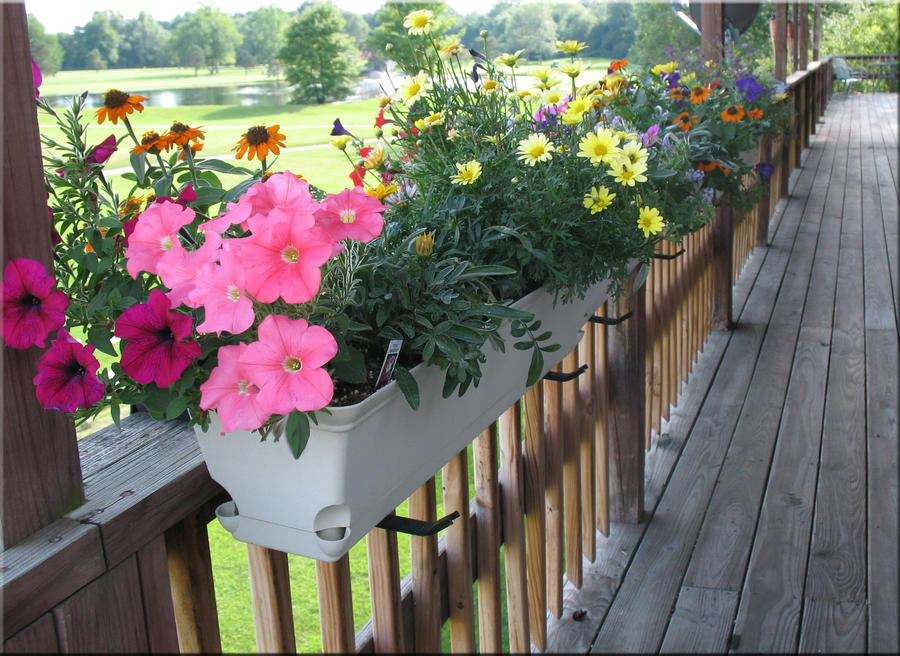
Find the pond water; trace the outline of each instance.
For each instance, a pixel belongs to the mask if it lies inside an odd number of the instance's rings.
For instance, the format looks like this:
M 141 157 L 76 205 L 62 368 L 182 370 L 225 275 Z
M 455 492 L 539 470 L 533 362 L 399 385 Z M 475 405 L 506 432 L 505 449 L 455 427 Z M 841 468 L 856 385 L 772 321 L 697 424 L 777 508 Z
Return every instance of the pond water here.
M 131 90 L 131 92 L 148 98 L 147 104 L 156 107 L 173 107 L 191 105 L 236 105 L 243 106 L 260 104 L 273 105 L 287 104 L 290 92 L 285 82 L 276 80 L 269 82 L 264 81 L 251 85 L 236 85 L 197 87 L 179 89 Z M 72 95 L 45 95 L 41 95 L 52 107 L 66 107 Z M 88 108 L 96 108 L 102 104 L 102 92 L 89 94 L 85 103 Z

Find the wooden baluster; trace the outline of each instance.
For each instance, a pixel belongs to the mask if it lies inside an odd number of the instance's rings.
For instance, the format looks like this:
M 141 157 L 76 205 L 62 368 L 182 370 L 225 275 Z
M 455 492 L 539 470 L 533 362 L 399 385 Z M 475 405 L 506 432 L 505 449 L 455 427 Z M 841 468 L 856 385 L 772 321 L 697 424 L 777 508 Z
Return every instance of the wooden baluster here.
M 252 544 L 247 544 L 250 583 L 256 633 L 256 644 L 260 653 L 296 653 L 296 649 L 288 561 L 286 553 Z
M 654 315 L 653 332 L 648 334 L 652 344 L 652 361 L 653 371 L 652 376 L 653 384 L 651 389 L 652 393 L 649 403 L 651 409 L 652 429 L 658 433 L 661 429 L 661 419 L 663 415 L 663 393 L 665 372 L 663 360 L 663 345 L 666 319 L 662 302 L 663 296 L 662 273 L 664 266 L 662 261 L 657 260 L 651 264 L 650 276 L 653 282 L 652 289 L 652 296 L 648 293 L 648 303 L 652 303 Z M 603 355 L 605 359 L 605 348 Z
M 183 653 L 221 653 L 221 647 L 215 593 L 206 524 L 204 511 L 199 511 L 175 525 L 166 532 L 166 550 L 178 637 L 179 650 Z
M 543 385 L 539 382 L 527 390 L 523 400 L 524 426 L 525 438 L 523 460 L 525 475 L 525 531 L 529 609 L 529 622 L 531 642 L 540 652 L 546 649 L 547 628 L 546 623 L 547 594 L 546 575 L 546 530 L 544 494 L 546 481 L 545 474 L 545 448 L 543 406 Z
M 688 259 L 685 253 L 677 258 L 680 273 L 679 276 L 680 280 L 679 303 L 681 307 L 682 326 L 680 383 L 679 390 L 686 384 L 690 367 L 689 334 L 690 309 L 689 300 Z
M 595 410 L 593 373 L 590 369 L 593 358 L 593 324 L 589 322 L 583 328 L 584 334 L 577 347 L 577 361 L 588 365 L 588 370 L 577 379 L 577 387 L 579 406 L 579 434 L 580 495 L 581 515 L 580 523 L 582 552 L 589 562 L 594 562 L 596 557 L 596 530 L 594 525 L 595 511 L 595 455 L 594 416 Z
M 722 197 L 722 204 L 716 209 L 716 217 L 712 226 L 712 249 L 713 253 L 712 272 L 712 329 L 717 330 L 729 330 L 732 326 L 732 270 L 733 228 L 732 211 L 729 205 L 730 201 L 727 197 Z
M 500 519 L 501 511 L 499 495 L 497 436 L 496 424 L 492 424 L 474 442 L 473 454 L 475 465 L 475 487 L 477 516 L 478 607 L 479 613 L 479 648 L 482 653 L 496 653 L 502 651 L 500 549 Z
M 560 384 L 552 381 L 543 381 L 545 445 L 546 449 L 546 484 L 545 501 L 547 532 L 547 607 L 554 616 L 558 618 L 562 615 L 564 558 L 563 543 L 564 530 L 563 513 L 562 456 L 563 452 L 562 420 L 562 401 Z M 560 372 L 562 368 L 558 364 L 552 371 Z
M 368 568 L 371 596 L 371 605 L 374 646 L 376 653 L 401 653 L 406 651 L 403 633 L 403 625 L 400 604 L 400 578 L 397 533 L 375 527 L 367 534 L 366 539 L 368 558 Z
M 677 346 L 676 335 L 677 301 L 675 289 L 675 276 L 676 266 L 674 260 L 665 260 L 666 271 L 667 339 L 666 376 L 665 417 L 669 419 L 671 408 L 675 405 L 677 394 L 677 378 L 675 357 Z M 665 242 L 665 251 L 668 255 L 674 252 L 670 243 Z
M 355 638 L 349 560 L 349 556 L 345 554 L 336 562 L 316 561 L 316 571 L 322 647 L 324 653 L 350 653 L 355 651 Z
M 653 272 L 653 261 L 652 259 L 645 284 L 646 288 L 647 308 L 647 337 L 648 347 L 645 356 L 645 370 L 646 374 L 645 391 L 646 402 L 645 407 L 645 426 L 646 430 L 645 443 L 645 449 L 650 450 L 653 427 L 653 392 L 655 371 L 654 366 L 654 351 L 653 347 L 655 331 L 655 325 L 657 318 L 656 308 L 653 303 L 654 295 Z
M 578 409 L 578 386 L 576 381 L 561 383 L 562 391 L 563 482 L 564 490 L 564 500 L 563 510 L 565 529 L 565 551 L 566 577 L 579 589 L 582 583 L 581 512 L 581 492 L 579 454 L 580 419 Z M 563 359 L 563 371 L 568 372 L 576 370 L 579 364 L 577 351 L 573 351 Z
M 611 514 L 613 520 L 634 523 L 639 522 L 643 513 L 644 481 L 643 412 L 644 396 L 644 360 L 645 338 L 644 303 L 645 287 L 633 290 L 634 274 L 629 285 L 629 296 L 618 301 L 617 317 L 629 310 L 634 314 L 624 323 L 608 328 L 607 341 L 610 404 L 607 423 L 611 456 L 610 460 Z
M 468 519 L 469 511 L 467 449 L 463 448 L 442 470 L 444 513 L 448 514 L 456 510 L 462 515 L 445 532 L 448 579 L 448 602 L 450 622 L 451 650 L 455 653 L 473 653 L 475 649 L 474 618 L 474 605 L 472 583 L 472 563 L 470 551 L 471 542 Z
M 159 535 L 136 553 L 137 566 L 139 571 L 141 595 L 145 614 L 150 653 L 176 653 L 178 649 L 178 639 L 167 555 L 164 535 Z
M 605 536 L 609 536 L 609 481 L 607 437 L 608 394 L 607 383 L 607 352 L 606 329 L 597 325 L 594 331 L 594 350 L 591 371 L 594 378 L 595 400 L 594 426 L 595 446 L 595 486 L 596 496 L 595 509 L 596 513 L 595 522 L 596 528 Z M 605 303 L 599 314 L 606 316 Z
M 765 193 L 760 199 L 757 205 L 757 209 L 758 219 L 756 237 L 756 246 L 768 246 L 768 229 L 771 212 L 770 199 L 772 184 L 772 177 L 765 184 Z M 759 150 L 759 161 L 771 163 L 772 155 L 772 142 L 771 137 L 765 135 L 760 139 Z
M 437 653 L 441 651 L 441 622 L 440 581 L 438 565 L 437 536 L 410 536 L 410 542 L 412 587 L 414 604 L 413 609 L 415 632 L 414 652 L 419 653 Z M 436 521 L 436 509 L 435 505 L 436 485 L 433 476 L 409 497 L 409 513 L 411 518 L 429 522 Z
M 692 296 L 692 309 L 693 325 L 692 362 L 696 362 L 699 356 L 703 341 L 701 333 L 700 312 L 700 278 L 702 271 L 699 265 L 699 234 L 693 233 L 690 237 L 689 263 L 692 273 L 692 280 L 691 284 Z
M 529 613 L 527 587 L 527 565 L 525 556 L 524 513 L 524 475 L 522 461 L 520 404 L 518 402 L 499 417 L 498 424 L 501 457 L 500 482 L 502 490 L 502 517 L 505 548 L 505 561 L 509 647 L 511 653 L 521 653 L 530 651 Z

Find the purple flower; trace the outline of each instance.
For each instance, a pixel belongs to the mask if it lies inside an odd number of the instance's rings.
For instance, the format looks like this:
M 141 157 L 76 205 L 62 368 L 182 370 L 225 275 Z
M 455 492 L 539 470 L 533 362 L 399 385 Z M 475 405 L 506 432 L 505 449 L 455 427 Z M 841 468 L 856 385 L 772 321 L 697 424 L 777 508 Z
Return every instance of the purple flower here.
M 482 61 L 487 61 L 487 57 L 482 53 L 474 49 L 469 49 L 469 53 L 474 59 L 478 59 Z
M 33 81 L 35 94 L 35 98 L 39 98 L 39 88 L 42 83 L 42 74 L 39 67 L 37 63 L 32 59 L 32 67 Z
M 12 348 L 23 349 L 33 346 L 43 346 L 48 334 L 64 325 L 65 315 L 69 300 L 65 293 L 55 288 L 56 281 L 54 277 L 48 274 L 44 265 L 37 261 L 25 258 L 16 258 L 9 261 L 4 269 L 2 287 L 2 334 L 6 345 Z
M 335 119 L 333 123 L 333 128 L 330 134 L 333 136 L 349 136 L 356 140 L 355 134 L 354 135 L 343 127 L 341 123 L 340 119 Z
M 105 395 L 105 386 L 96 374 L 100 364 L 93 354 L 94 349 L 93 345 L 82 345 L 69 335 L 67 331 L 61 329 L 49 348 L 39 359 L 37 364 L 38 374 L 32 379 L 36 387 L 36 396 L 45 408 L 59 410 L 65 412 L 73 412 L 78 408 L 89 408 Z
M 197 197 L 195 190 L 192 183 L 188 183 L 175 200 L 168 196 L 162 196 L 154 200 L 155 205 L 166 202 L 173 202 L 185 208 L 187 208 L 188 203 L 195 201 Z
M 559 105 L 551 105 L 542 107 L 535 113 L 532 125 L 532 130 L 544 130 L 555 127 L 559 121 L 559 115 L 565 112 L 568 106 L 568 99 Z
M 701 195 L 704 200 L 709 204 L 713 203 L 714 191 L 712 187 L 706 187 L 701 191 Z
M 665 79 L 667 83 L 667 89 L 671 89 L 679 87 L 678 83 L 680 79 L 680 72 L 675 71 L 665 76 Z
M 685 179 L 689 182 L 693 183 L 697 183 L 702 182 L 705 177 L 705 172 L 698 169 L 689 169 L 685 174 Z
M 748 102 L 754 102 L 759 96 L 763 89 L 759 82 L 752 76 L 747 76 L 737 80 L 735 84 Z
M 658 139 L 659 125 L 654 123 L 647 131 L 641 135 L 641 139 L 643 144 L 645 148 L 648 148 L 654 144 L 655 144 Z
M 759 176 L 763 180 L 768 180 L 774 172 L 774 167 L 771 163 L 767 162 L 761 162 L 755 165 L 754 169 Z
M 476 69 L 480 68 L 485 71 L 488 70 L 481 64 L 477 62 L 472 66 L 471 78 L 474 83 L 478 82 L 480 79 Z
M 85 159 L 85 164 L 92 164 L 101 165 L 107 161 L 117 150 L 117 141 L 115 135 L 109 135 L 104 141 L 91 149 Z

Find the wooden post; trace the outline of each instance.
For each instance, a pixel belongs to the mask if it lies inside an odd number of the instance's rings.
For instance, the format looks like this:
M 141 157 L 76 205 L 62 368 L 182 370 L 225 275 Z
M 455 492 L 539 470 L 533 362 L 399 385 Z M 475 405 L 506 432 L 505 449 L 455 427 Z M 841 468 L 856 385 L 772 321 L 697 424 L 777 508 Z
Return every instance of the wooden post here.
M 637 274 L 633 274 L 629 287 L 629 296 L 616 302 L 610 300 L 610 306 L 617 307 L 619 317 L 630 310 L 634 314 L 624 322 L 607 329 L 609 407 L 607 417 L 610 477 L 610 514 L 613 521 L 639 523 L 643 513 L 644 483 L 644 457 L 645 349 L 646 335 L 645 312 L 645 285 L 638 290 L 632 289 Z
M 704 2 L 701 9 L 701 45 L 704 60 L 718 59 L 722 56 L 723 46 L 723 25 L 724 7 L 722 2 Z
M 3 396 L 0 407 L 3 418 L 3 464 L 2 539 L 2 548 L 7 549 L 81 504 L 84 500 L 80 464 L 74 427 L 67 415 L 44 409 L 37 400 L 32 380 L 36 373 L 36 363 L 43 350 L 34 347 L 22 350 L 3 347 L 0 351 L 3 374 Z M 3 47 L 2 80 L 3 89 L 2 190 L 3 198 L 2 267 L 11 259 L 22 257 L 40 261 L 52 273 L 52 251 L 42 164 L 25 9 L 22 2 L 0 5 Z
M 496 422 L 478 436 L 473 445 L 473 458 L 475 462 L 475 478 L 478 580 L 479 647 L 482 654 L 502 651 L 500 548 L 500 507 L 498 469 L 497 435 Z M 438 627 L 437 651 L 440 652 L 440 627 Z
M 405 653 L 400 606 L 400 578 L 397 533 L 376 527 L 366 535 L 371 603 L 374 648 L 377 653 Z
M 812 57 L 814 61 L 819 61 L 820 57 L 821 29 L 822 31 L 821 20 L 821 0 L 816 0 L 814 4 L 813 36 L 812 45 Z
M 784 81 L 787 77 L 787 4 L 784 2 L 775 2 L 775 32 L 773 48 L 774 48 L 774 76 L 777 80 Z
M 523 401 L 525 437 L 523 459 L 525 474 L 525 520 L 527 575 L 529 606 L 529 625 L 532 644 L 541 652 L 546 650 L 547 619 L 546 614 L 546 529 L 544 493 L 546 485 L 545 470 L 546 466 L 543 409 L 543 385 L 540 381 L 526 391 Z
M 454 653 L 473 653 L 475 649 L 474 616 L 474 605 L 472 579 L 472 562 L 470 550 L 471 540 L 468 521 L 469 509 L 467 448 L 463 448 L 443 469 L 442 474 L 444 508 L 445 514 L 458 510 L 461 517 L 445 531 L 445 537 L 448 579 L 448 590 L 451 648 Z M 385 651 L 398 651 L 397 648 Z
M 441 649 L 440 596 L 440 579 L 438 565 L 437 536 L 412 536 L 410 540 L 411 572 L 414 603 L 413 607 L 415 640 L 414 649 L 415 653 L 439 653 Z M 436 521 L 436 478 L 432 477 L 409 497 L 409 517 L 429 522 Z
M 253 606 L 257 646 L 260 653 L 296 653 L 296 648 L 287 553 L 247 543 L 251 594 Z
M 795 6 L 799 15 L 797 23 L 798 59 L 798 65 L 801 70 L 807 67 L 809 59 L 809 16 L 808 5 L 806 2 L 802 3 L 797 2 Z
M 788 36 L 790 37 L 791 61 L 791 71 L 795 73 L 798 69 L 799 54 L 798 56 L 798 32 L 799 10 L 798 6 L 800 3 L 795 1 L 792 5 L 792 18 L 793 34 Z
M 335 562 L 316 561 L 316 570 L 322 647 L 323 653 L 355 653 L 355 641 L 349 556 L 345 555 Z
M 724 195 L 720 200 L 721 204 L 716 209 L 716 214 L 712 227 L 713 253 L 712 276 L 712 314 L 711 321 L 713 330 L 730 330 L 732 326 L 732 289 L 733 267 L 733 213 L 729 204 L 731 199 Z
M 770 217 L 770 197 L 772 182 L 771 176 L 765 183 L 765 193 L 760 199 L 757 205 L 757 223 L 756 246 L 768 246 L 768 228 Z M 764 135 L 760 141 L 759 148 L 758 161 L 772 164 L 772 142 L 769 136 Z

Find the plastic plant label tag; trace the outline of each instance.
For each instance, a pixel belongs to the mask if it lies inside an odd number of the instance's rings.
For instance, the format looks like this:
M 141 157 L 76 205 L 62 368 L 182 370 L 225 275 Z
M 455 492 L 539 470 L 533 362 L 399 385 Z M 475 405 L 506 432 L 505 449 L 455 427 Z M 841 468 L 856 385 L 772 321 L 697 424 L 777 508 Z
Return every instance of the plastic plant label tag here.
M 402 339 L 398 339 L 389 341 L 388 348 L 379 374 L 375 384 L 375 391 L 391 380 L 391 377 L 396 364 L 398 355 L 401 349 L 403 341 Z

